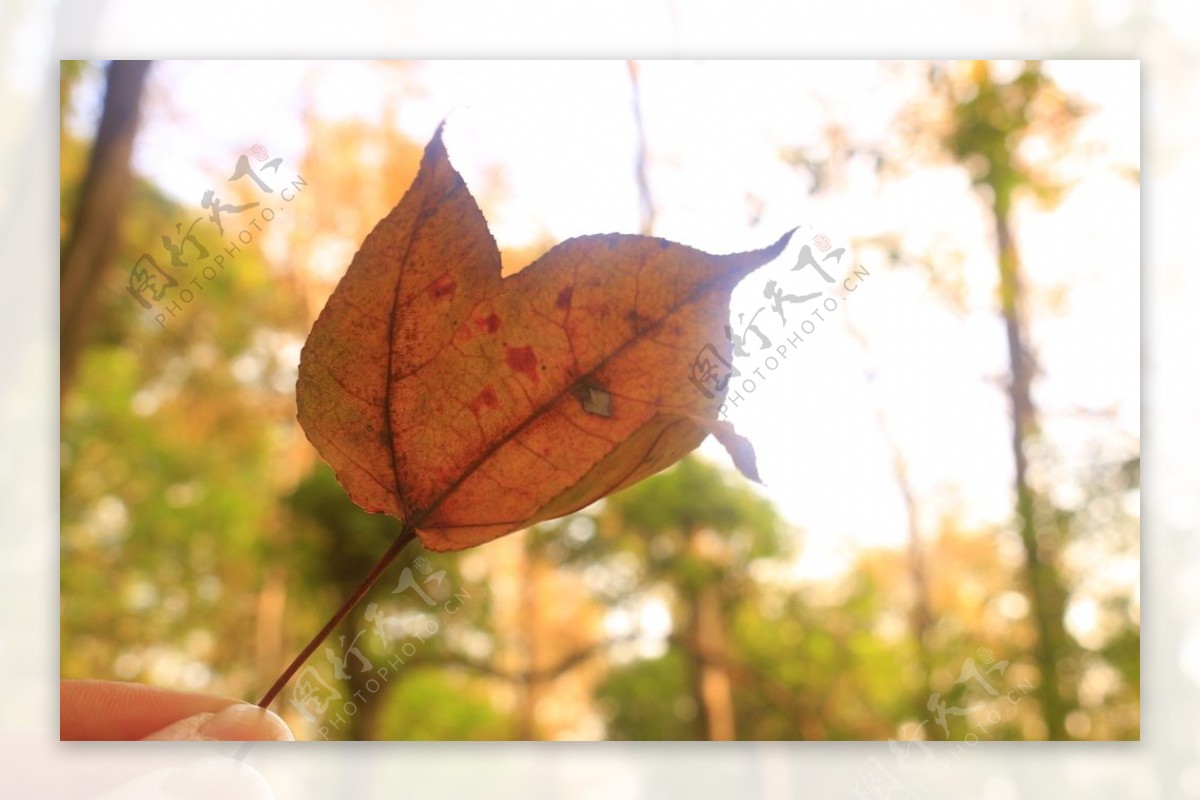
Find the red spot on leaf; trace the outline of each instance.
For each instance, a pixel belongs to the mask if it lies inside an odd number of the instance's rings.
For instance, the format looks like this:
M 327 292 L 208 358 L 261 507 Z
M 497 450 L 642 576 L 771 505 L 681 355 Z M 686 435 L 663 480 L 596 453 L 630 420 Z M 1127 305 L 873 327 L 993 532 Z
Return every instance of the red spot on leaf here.
M 567 286 L 562 289 L 558 294 L 555 304 L 557 308 L 564 311 L 569 309 L 571 300 L 573 293 L 573 287 Z
M 428 291 L 429 297 L 433 300 L 437 300 L 448 297 L 453 296 L 457 288 L 457 282 L 447 274 L 443 274 L 430 285 Z
M 473 401 L 469 402 L 469 407 L 475 416 L 478 417 L 482 409 L 493 409 L 498 407 L 499 401 L 493 387 L 490 383 L 482 389 Z
M 497 332 L 501 324 L 501 320 L 495 313 L 491 313 L 485 318 L 476 320 L 476 325 L 482 330 L 486 330 L 489 334 L 493 334 Z
M 539 380 L 536 357 L 532 348 L 527 346 L 516 348 L 506 348 L 506 363 L 515 371 L 523 373 L 536 384 Z

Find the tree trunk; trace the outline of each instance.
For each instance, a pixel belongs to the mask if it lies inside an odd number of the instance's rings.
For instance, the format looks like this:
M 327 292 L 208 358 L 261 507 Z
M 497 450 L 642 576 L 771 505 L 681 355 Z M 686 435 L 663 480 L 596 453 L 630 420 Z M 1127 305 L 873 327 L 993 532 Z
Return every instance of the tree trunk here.
M 882 402 L 876 401 L 875 412 L 880 431 L 890 451 L 894 476 L 905 506 L 907 527 L 908 567 L 914 598 L 910 614 L 910 626 L 917 648 L 921 679 L 913 700 L 913 707 L 917 720 L 925 717 L 932 678 L 932 661 L 928 640 L 932 618 L 926 561 L 921 539 L 918 501 L 910 478 L 907 462 L 891 429 Z M 849 334 L 857 340 L 868 357 L 872 356 L 869 339 L 846 317 Z M 873 387 L 877 371 L 872 365 L 868 380 Z
M 694 688 L 701 723 L 705 739 L 712 741 L 736 740 L 734 710 L 722 611 L 718 587 L 708 583 L 695 593 L 690 623 L 690 637 L 694 650 L 693 666 Z
M 537 644 L 539 620 L 535 570 L 528 534 L 526 534 L 521 553 L 522 584 L 520 590 L 520 602 L 522 613 L 523 670 L 518 685 L 517 721 L 518 727 L 518 739 L 528 741 L 536 739 L 536 717 L 540 680 L 537 674 L 539 659 Z
M 339 702 L 342 711 L 346 710 L 345 703 L 354 704 L 354 714 L 345 717 L 344 739 L 355 741 L 372 741 L 379 738 L 378 725 L 380 710 L 386 699 L 386 684 L 376 683 L 376 692 L 372 693 L 367 683 L 375 678 L 380 664 L 372 660 L 369 667 L 354 655 L 343 649 L 362 633 L 363 629 L 348 617 L 339 627 L 340 636 L 335 650 L 346 663 L 345 669 L 348 676 L 346 697 Z M 358 646 L 365 655 L 365 649 L 360 638 Z
M 1061 596 L 1053 570 L 1039 547 L 1034 517 L 1034 498 L 1027 481 L 1027 463 L 1026 446 L 1037 429 L 1036 413 L 1031 394 L 1033 366 L 1026 347 L 1023 326 L 1023 302 L 1018 253 L 1012 238 L 1007 209 L 993 203 L 997 240 L 1002 312 L 1006 328 L 1011 374 L 1008 390 L 1013 419 L 1011 446 L 1014 458 L 1018 524 L 1026 559 L 1033 611 L 1039 637 L 1037 657 L 1042 678 L 1038 688 L 1038 695 L 1050 740 L 1066 739 L 1063 707 L 1058 685 L 1055 649 L 1061 642 L 1061 612 L 1058 601 Z
M 284 659 L 284 624 L 287 602 L 286 569 L 276 566 L 267 568 L 262 586 L 257 595 L 256 610 L 256 666 L 259 684 L 266 686 L 272 681 Z
M 61 253 L 60 326 L 60 397 L 64 396 L 69 388 L 94 315 L 96 290 L 115 250 L 119 224 L 133 182 L 129 164 L 138 122 L 138 111 L 150 61 L 113 61 L 108 68 L 107 85 L 103 109 L 67 244 Z
M 711 577 L 687 587 L 687 644 L 690 657 L 694 700 L 697 710 L 699 737 L 711 741 L 736 740 L 735 722 L 728 654 L 719 585 Z M 686 522 L 683 527 L 683 539 L 692 558 L 704 558 L 697 554 L 695 525 Z
M 647 171 L 648 152 L 643 118 L 639 74 L 637 64 L 633 59 L 626 62 L 631 84 L 631 94 L 633 118 L 636 135 L 636 153 L 635 172 L 639 195 L 639 233 L 643 235 L 652 235 L 655 222 L 655 206 L 649 186 Z
M 920 538 L 920 527 L 917 503 L 908 472 L 907 465 L 897 443 L 887 430 L 880 408 L 881 425 L 885 426 L 885 434 L 892 452 L 893 470 L 905 504 L 908 531 L 909 569 L 914 595 L 914 601 L 910 616 L 910 623 L 917 647 L 919 664 L 923 680 L 914 702 L 917 718 L 922 717 L 927 710 L 927 703 L 932 681 L 932 661 L 929 649 L 929 631 L 932 619 L 929 601 L 928 581 L 922 544 Z

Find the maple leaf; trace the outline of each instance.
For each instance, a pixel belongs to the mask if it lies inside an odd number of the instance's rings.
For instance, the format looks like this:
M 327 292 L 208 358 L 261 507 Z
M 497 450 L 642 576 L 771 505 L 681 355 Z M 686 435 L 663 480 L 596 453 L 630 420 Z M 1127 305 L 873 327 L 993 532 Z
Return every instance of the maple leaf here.
M 730 293 L 741 278 L 782 253 L 791 233 L 764 250 L 718 256 L 655 237 L 615 234 L 584 236 L 564 241 L 514 275 L 502 279 L 500 255 L 482 213 L 446 154 L 440 126 L 425 151 L 417 178 L 400 203 L 367 237 L 312 329 L 301 356 L 297 386 L 298 420 L 353 501 L 367 511 L 392 514 L 434 551 L 472 547 L 538 522 L 565 515 L 670 466 L 712 434 L 726 446 L 740 470 L 757 481 L 752 446 L 717 416 L 725 391 L 702 393 L 689 379 L 697 354 L 708 344 L 728 362 L 731 348 L 724 334 Z
M 724 445 L 743 474 L 758 481 L 752 446 L 717 415 L 729 380 L 713 381 L 711 356 L 729 365 L 732 346 L 723 334 L 731 291 L 742 277 L 781 254 L 792 232 L 762 250 L 720 257 L 659 238 L 616 234 L 585 236 L 562 242 L 517 274 L 503 278 L 499 251 L 477 204 L 447 157 L 440 126 L 425 150 L 417 177 L 399 204 L 369 234 L 314 324 L 301 355 L 297 385 L 298 420 L 353 501 L 369 513 L 388 513 L 402 521 L 401 532 L 342 606 L 288 666 L 258 703 L 265 708 L 415 536 L 434 551 L 472 547 L 535 523 L 568 514 L 674 464 L 711 433 Z

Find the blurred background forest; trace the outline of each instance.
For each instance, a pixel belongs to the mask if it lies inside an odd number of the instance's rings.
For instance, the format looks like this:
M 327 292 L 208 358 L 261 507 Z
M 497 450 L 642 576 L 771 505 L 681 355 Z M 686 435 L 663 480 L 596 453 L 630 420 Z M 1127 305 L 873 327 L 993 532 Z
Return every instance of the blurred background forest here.
M 613 230 L 660 235 L 718 253 L 761 247 L 795 224 L 816 225 L 871 272 L 867 290 L 821 331 L 822 342 L 730 416 L 758 446 L 767 487 L 752 486 L 707 446 L 669 470 L 581 512 L 460 554 L 406 551 L 274 705 L 303 739 L 894 739 L 906 755 L 913 740 L 1139 738 L 1138 100 L 1136 63 L 1119 107 L 1106 68 L 1032 63 L 599 63 L 564 65 L 63 62 L 61 72 L 61 676 L 119 679 L 256 700 L 398 534 L 398 522 L 353 507 L 295 423 L 294 372 L 306 333 L 361 241 L 409 187 L 432 127 L 448 113 L 447 147 L 492 226 L 508 271 L 522 266 L 564 236 Z M 532 160 L 521 163 L 504 138 L 482 145 L 492 121 L 451 89 L 525 77 L 506 112 L 560 120 L 560 127 L 516 127 Z M 710 94 L 775 107 L 766 133 L 733 111 L 681 135 L 669 121 Z M 241 116 L 222 93 L 236 80 L 260 117 Z M 581 131 L 603 119 L 620 135 L 569 138 L 574 113 Z M 552 73 L 581 71 L 593 82 L 553 83 Z M 771 83 L 744 93 L 752 68 Z M 782 90 L 796 93 L 795 108 L 778 108 Z M 562 218 L 556 190 L 580 221 Z

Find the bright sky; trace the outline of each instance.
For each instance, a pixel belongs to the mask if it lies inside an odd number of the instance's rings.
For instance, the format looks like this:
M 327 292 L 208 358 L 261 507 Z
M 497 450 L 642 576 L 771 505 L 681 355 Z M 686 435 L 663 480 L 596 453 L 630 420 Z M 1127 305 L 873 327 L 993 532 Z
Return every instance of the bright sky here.
M 920 169 L 881 188 L 871 169 L 850 169 L 844 185 L 811 197 L 806 176 L 780 159 L 780 149 L 804 147 L 820 153 L 823 130 L 836 121 L 853 141 L 882 142 L 914 85 L 908 71 L 871 62 L 642 62 L 640 72 L 651 190 L 658 212 L 655 234 L 716 253 L 761 248 L 795 225 L 828 235 L 836 248 L 885 232 L 902 232 L 906 251 L 956 253 L 962 264 L 967 312 L 960 317 L 935 298 L 918 267 L 889 268 L 869 249 L 852 249 L 842 266 L 865 265 L 871 276 L 728 416 L 756 445 L 766 493 L 806 535 L 798 575 L 829 577 L 864 546 L 903 544 L 906 516 L 875 413 L 879 404 L 906 458 L 928 531 L 948 511 L 969 525 L 1002 522 L 1011 517 L 1011 460 L 1006 399 L 996 382 L 1008 369 L 1002 327 L 992 307 L 995 273 L 990 224 L 959 169 Z M 421 143 L 446 116 L 449 155 L 478 197 L 490 168 L 502 167 L 509 199 L 489 220 L 501 247 L 607 231 L 638 232 L 638 197 L 634 175 L 635 138 L 628 71 L 624 62 L 465 62 L 415 64 L 406 79 L 416 89 L 402 107 L 402 126 Z M 1048 414 L 1048 432 L 1071 449 L 1096 431 L 1060 415 L 1075 409 L 1116 409 L 1119 428 L 1130 439 L 1139 435 L 1139 188 L 1119 170 L 1139 167 L 1139 68 L 1136 61 L 1049 63 L 1049 75 L 1097 109 L 1080 136 L 1103 147 L 1099 155 L 1069 165 L 1079 183 L 1053 211 L 1021 208 L 1017 230 L 1028 282 L 1038 305 L 1058 292 L 1065 298 L 1055 315 L 1035 320 L 1041 369 L 1036 399 Z M 135 155 L 136 167 L 191 207 L 214 178 L 225 179 L 236 157 L 257 142 L 295 165 L 306 144 L 298 115 L 308 80 L 323 116 L 374 116 L 394 74 L 357 62 L 181 62 L 159 64 L 153 79 L 152 102 Z M 761 307 L 764 276 L 755 274 L 734 293 L 733 317 Z M 772 311 L 765 311 L 764 332 L 786 339 Z M 846 331 L 847 318 L 869 340 L 869 355 Z M 790 267 L 803 238 L 765 273 Z M 755 353 L 737 365 L 749 374 L 764 361 Z M 720 447 L 709 441 L 702 451 L 728 464 Z M 807 282 L 784 287 L 785 291 L 822 289 Z

